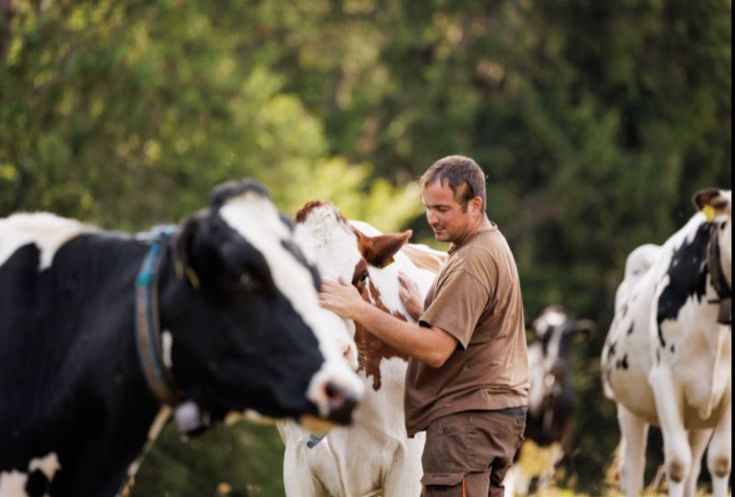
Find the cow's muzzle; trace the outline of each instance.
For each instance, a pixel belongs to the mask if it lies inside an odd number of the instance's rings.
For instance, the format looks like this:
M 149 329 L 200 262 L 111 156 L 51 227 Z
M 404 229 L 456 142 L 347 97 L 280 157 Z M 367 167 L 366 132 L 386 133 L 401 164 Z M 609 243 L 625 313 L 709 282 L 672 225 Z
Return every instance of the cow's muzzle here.
M 329 407 L 329 412 L 327 419 L 339 425 L 347 425 L 354 421 L 353 416 L 356 407 L 361 399 L 352 391 L 334 383 L 328 383 L 326 386 L 326 391 Z
M 353 423 L 356 418 L 356 408 L 362 399 L 360 395 L 352 389 L 343 386 L 332 382 L 327 382 L 324 387 L 324 392 L 326 396 L 328 407 L 327 412 L 322 416 L 306 415 L 300 418 L 300 422 L 306 429 L 313 433 L 319 434 L 323 434 L 338 425 L 344 426 Z

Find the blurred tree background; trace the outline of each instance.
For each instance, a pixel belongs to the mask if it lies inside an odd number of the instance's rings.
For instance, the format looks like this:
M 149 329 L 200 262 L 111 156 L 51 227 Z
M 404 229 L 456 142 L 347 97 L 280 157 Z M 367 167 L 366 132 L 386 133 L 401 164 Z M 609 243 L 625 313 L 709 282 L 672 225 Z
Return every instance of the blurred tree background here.
M 387 231 L 413 227 L 417 241 L 429 240 L 414 179 L 435 159 L 453 152 L 471 155 L 488 174 L 488 215 L 499 224 L 516 253 L 529 318 L 550 303 L 562 304 L 577 317 L 592 318 L 599 332 L 576 348 L 575 383 L 581 395 L 574 452 L 565 460 L 565 485 L 598 495 L 618 437 L 613 404 L 601 397 L 598 358 L 626 255 L 642 242 L 660 243 L 692 215 L 691 194 L 702 186 L 731 186 L 731 0 L 298 0 L 145 0 L 0 0 L 0 217 L 17 210 L 49 210 L 109 228 L 133 230 L 180 218 L 204 205 L 210 188 L 222 180 L 251 176 L 267 184 L 281 210 L 292 214 L 311 198 L 331 199 L 347 216 L 366 220 Z M 168 428 L 140 470 L 132 496 L 210 496 L 226 481 L 235 495 L 281 496 L 281 444 L 275 429 L 241 424 L 211 432 L 184 445 Z

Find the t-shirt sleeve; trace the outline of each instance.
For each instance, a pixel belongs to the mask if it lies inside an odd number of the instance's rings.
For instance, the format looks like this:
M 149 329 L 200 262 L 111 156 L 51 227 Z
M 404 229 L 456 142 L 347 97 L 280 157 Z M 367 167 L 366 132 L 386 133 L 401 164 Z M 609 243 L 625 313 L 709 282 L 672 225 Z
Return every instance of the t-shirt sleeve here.
M 433 299 L 422 315 L 420 321 L 420 325 L 438 327 L 455 337 L 464 349 L 467 348 L 473 332 L 480 318 L 487 308 L 489 295 L 488 290 L 477 277 L 464 270 L 460 269 L 445 275 L 437 288 Z

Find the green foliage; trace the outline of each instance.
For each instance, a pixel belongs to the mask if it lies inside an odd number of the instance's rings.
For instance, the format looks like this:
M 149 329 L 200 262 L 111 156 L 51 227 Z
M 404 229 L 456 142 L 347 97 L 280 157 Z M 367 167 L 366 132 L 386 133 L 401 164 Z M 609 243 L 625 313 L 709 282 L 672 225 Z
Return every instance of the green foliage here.
M 154 449 L 145 459 L 131 487 L 131 497 L 244 497 L 278 497 L 283 495 L 283 482 L 279 472 L 282 465 L 283 444 L 275 428 L 242 421 L 230 426 L 218 426 L 194 438 L 182 439 L 173 426 L 169 424 L 157 441 Z
M 434 160 L 452 152 L 475 157 L 488 173 L 488 215 L 500 224 L 518 260 L 528 318 L 550 303 L 561 303 L 578 317 L 592 318 L 599 331 L 579 347 L 575 380 L 582 402 L 578 413 L 577 450 L 565 463 L 570 485 L 601 494 L 600 482 L 618 436 L 613 404 L 600 396 L 598 357 L 627 253 L 644 242 L 660 243 L 691 216 L 690 194 L 704 185 L 731 186 L 731 0 L 510 1 L 400 0 L 207 1 L 14 0 L 0 3 L 0 216 L 15 210 L 50 210 L 116 229 L 140 229 L 153 223 L 178 219 L 203 205 L 214 183 L 250 175 L 266 183 L 281 210 L 293 215 L 308 199 L 332 200 L 347 216 L 366 220 L 387 232 L 412 227 L 421 242 L 429 239 L 414 180 Z M 140 496 L 211 494 L 216 481 L 244 482 L 263 477 L 264 495 L 281 495 L 271 484 L 280 479 L 277 443 L 261 432 L 270 445 L 251 446 L 234 441 L 250 429 L 242 427 L 192 441 L 197 450 L 173 449 L 170 431 L 150 455 L 135 489 Z M 270 461 L 264 473 L 237 472 L 237 461 L 262 458 Z

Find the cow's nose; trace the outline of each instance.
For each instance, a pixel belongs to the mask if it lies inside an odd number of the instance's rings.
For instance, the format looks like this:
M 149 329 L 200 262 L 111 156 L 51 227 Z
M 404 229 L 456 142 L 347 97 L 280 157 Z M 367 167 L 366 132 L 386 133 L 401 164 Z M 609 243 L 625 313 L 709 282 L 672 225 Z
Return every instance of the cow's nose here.
M 329 411 L 327 417 L 328 420 L 341 425 L 346 425 L 354 422 L 353 415 L 356 407 L 361 399 L 353 391 L 335 383 L 328 382 L 325 387 L 326 394 L 328 401 Z

